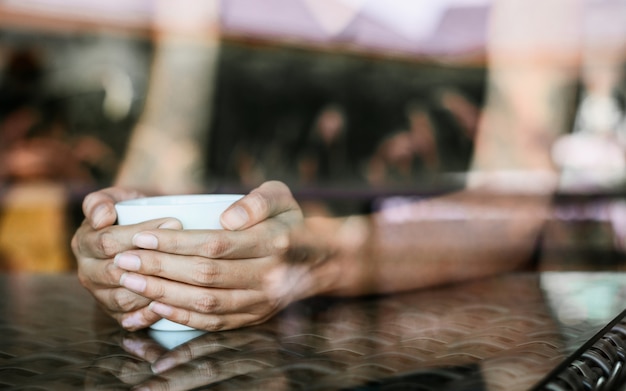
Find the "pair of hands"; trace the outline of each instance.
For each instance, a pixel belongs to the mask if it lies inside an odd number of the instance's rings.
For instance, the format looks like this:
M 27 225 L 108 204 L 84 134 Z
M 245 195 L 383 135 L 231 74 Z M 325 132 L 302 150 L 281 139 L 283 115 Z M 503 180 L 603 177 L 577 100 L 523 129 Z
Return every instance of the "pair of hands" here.
M 267 182 L 244 197 L 223 213 L 221 220 L 224 230 L 199 230 L 185 231 L 177 220 L 171 218 L 154 220 L 134 225 L 123 226 L 115 225 L 116 217 L 114 204 L 119 201 L 141 197 L 141 193 L 116 187 L 104 189 L 88 195 L 83 202 L 84 221 L 73 237 L 72 248 L 77 259 L 79 280 L 91 293 L 107 313 L 129 331 L 142 329 L 163 318 L 195 328 L 212 331 L 231 329 L 260 323 L 271 317 L 291 302 L 316 294 L 310 271 L 316 262 L 308 262 L 320 258 L 312 253 L 311 247 L 294 243 L 294 233 L 305 231 L 302 211 L 285 184 L 278 182 Z

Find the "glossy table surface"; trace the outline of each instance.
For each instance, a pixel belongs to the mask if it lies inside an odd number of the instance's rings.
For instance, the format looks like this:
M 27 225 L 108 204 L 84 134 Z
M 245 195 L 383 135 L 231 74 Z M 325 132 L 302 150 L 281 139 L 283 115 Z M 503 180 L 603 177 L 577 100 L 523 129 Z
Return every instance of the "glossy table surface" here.
M 235 331 L 213 333 L 175 332 L 157 334 L 149 331 L 126 332 L 100 311 L 92 297 L 81 287 L 74 274 L 0 274 L 0 389 L 126 389 L 141 385 L 155 389 L 183 390 L 190 389 L 233 390 L 261 389 L 278 390 L 392 389 L 449 390 L 528 390 L 619 312 L 626 301 L 626 273 L 602 273 L 544 272 L 513 274 L 446 287 L 379 297 L 352 299 L 317 299 L 296 303 L 265 324 Z M 161 373 L 155 374 L 152 367 L 161 367 Z

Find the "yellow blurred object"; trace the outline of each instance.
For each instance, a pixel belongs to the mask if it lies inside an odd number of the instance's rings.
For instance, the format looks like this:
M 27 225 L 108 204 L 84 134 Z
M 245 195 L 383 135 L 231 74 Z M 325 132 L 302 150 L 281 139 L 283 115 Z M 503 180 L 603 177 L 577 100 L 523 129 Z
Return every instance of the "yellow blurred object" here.
M 47 272 L 57 272 L 70 270 L 72 266 L 66 220 L 66 191 L 62 185 L 51 183 L 24 183 L 10 187 L 5 194 L 0 205 L 0 269 L 12 271 Z

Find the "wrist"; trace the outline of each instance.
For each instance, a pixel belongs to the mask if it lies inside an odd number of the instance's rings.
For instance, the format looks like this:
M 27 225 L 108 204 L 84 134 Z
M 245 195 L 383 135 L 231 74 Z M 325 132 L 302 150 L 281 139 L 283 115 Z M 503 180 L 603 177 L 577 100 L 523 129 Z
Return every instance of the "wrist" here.
M 371 261 L 368 252 L 371 227 L 367 218 L 359 215 L 346 218 L 311 218 L 306 221 L 311 237 L 315 238 L 315 242 L 319 256 L 319 261 L 313 263 L 311 274 L 313 278 L 311 295 L 350 296 L 360 294 L 368 290 L 369 273 Z

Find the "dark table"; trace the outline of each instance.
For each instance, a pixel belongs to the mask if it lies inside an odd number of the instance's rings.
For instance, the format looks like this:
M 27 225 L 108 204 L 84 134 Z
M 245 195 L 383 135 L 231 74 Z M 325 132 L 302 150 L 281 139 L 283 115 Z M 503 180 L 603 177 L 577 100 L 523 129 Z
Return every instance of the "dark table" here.
M 265 324 L 235 331 L 212 333 L 185 332 L 156 334 L 150 331 L 126 332 L 100 311 L 92 297 L 81 287 L 74 274 L 0 274 L 0 388 L 30 390 L 127 389 L 140 384 L 171 390 L 183 389 L 240 390 L 257 389 L 280 390 L 390 389 L 451 390 L 527 390 L 541 380 L 567 356 L 621 311 L 626 301 L 626 273 L 604 273 L 544 272 L 512 274 L 447 287 L 386 296 L 351 299 L 315 299 L 296 303 Z M 167 357 L 168 369 L 159 375 L 152 374 L 151 363 Z

